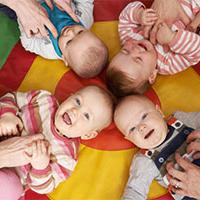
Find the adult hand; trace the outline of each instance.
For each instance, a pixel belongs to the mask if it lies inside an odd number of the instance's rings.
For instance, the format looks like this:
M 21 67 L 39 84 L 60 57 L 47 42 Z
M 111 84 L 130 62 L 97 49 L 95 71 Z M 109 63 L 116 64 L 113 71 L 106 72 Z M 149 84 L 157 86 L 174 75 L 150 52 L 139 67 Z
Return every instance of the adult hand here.
M 51 2 L 54 2 L 60 9 L 65 11 L 77 22 L 79 22 L 79 20 L 73 11 L 71 7 L 71 0 L 45 0 L 46 4 L 52 9 L 53 9 L 53 3 Z
M 4 113 L 0 118 L 0 136 L 5 136 L 16 135 L 23 129 L 23 125 L 21 121 L 17 116 L 12 113 Z
M 200 195 L 200 167 L 197 167 L 199 166 L 193 164 L 187 160 L 183 158 L 178 154 L 176 154 L 175 158 L 177 163 L 183 170 L 184 171 L 180 171 L 176 169 L 175 169 L 174 165 L 172 162 L 167 164 L 166 168 L 168 172 L 168 178 L 169 182 L 173 187 L 172 186 L 172 191 L 179 195 L 192 197 L 198 199 L 199 199 Z
M 5 1 L 5 5 L 6 5 L 13 9 L 16 13 L 20 22 L 21 22 L 23 28 L 28 38 L 34 35 L 40 35 L 44 37 L 48 37 L 48 33 L 46 29 L 47 28 L 50 30 L 54 37 L 57 37 L 58 34 L 56 29 L 53 25 L 49 19 L 45 10 L 36 0 L 19 0 L 15 1 L 11 0 L 7 0 Z
M 35 135 L 29 136 L 25 136 L 15 137 L 8 139 L 4 141 L 0 142 L 0 168 L 7 167 L 15 167 L 24 165 L 30 163 L 30 159 L 28 155 L 24 152 L 28 151 L 30 144 L 35 141 L 44 139 L 44 136 L 41 134 L 37 134 Z
M 180 20 L 186 25 L 191 21 L 182 8 L 180 4 L 177 0 L 154 0 L 154 1 L 151 7 L 153 9 L 157 12 L 160 21 L 164 21 L 171 27 L 174 21 L 179 20 Z M 146 29 L 145 36 L 148 37 L 148 36 L 150 37 L 150 41 L 154 44 L 156 44 L 156 35 L 158 28 L 158 24 L 160 23 L 157 23 L 153 26 L 152 31 L 150 27 L 147 31 Z
M 187 138 L 187 142 L 189 143 L 187 147 L 187 153 L 191 153 L 193 150 L 197 152 L 193 154 L 193 158 L 196 159 L 200 159 L 200 130 L 196 130 L 192 132 Z

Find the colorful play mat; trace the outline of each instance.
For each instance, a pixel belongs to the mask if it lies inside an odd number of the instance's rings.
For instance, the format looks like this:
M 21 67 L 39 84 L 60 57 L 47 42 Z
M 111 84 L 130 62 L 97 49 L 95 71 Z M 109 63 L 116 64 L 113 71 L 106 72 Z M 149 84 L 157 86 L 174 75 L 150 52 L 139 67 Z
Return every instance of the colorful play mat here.
M 130 165 L 133 155 L 139 150 L 123 138 L 119 131 L 118 132 L 113 123 L 107 129 L 103 131 L 97 138 L 86 141 L 81 141 L 81 146 L 79 154 L 79 160 L 74 172 L 70 178 L 63 182 L 51 193 L 47 195 L 39 195 L 29 190 L 26 194 L 26 200 L 45 200 L 49 199 L 54 200 L 119 200 L 122 194 L 128 178 Z M 65 67 L 61 61 L 53 61 L 44 59 L 34 54 L 25 51 L 21 45 L 19 38 L 19 33 L 17 23 L 0 12 L 0 94 L 2 95 L 8 91 L 27 91 L 33 89 L 44 89 L 53 93 L 61 102 L 72 93 L 85 85 L 94 84 L 104 84 L 104 72 L 98 78 L 87 80 L 81 79 L 74 74 L 70 69 Z M 153 86 L 147 93 L 150 98 L 160 103 L 165 114 L 168 115 L 176 110 L 191 111 L 195 111 L 200 110 L 200 64 L 194 67 L 191 67 L 185 71 L 176 75 L 170 76 L 159 76 L 156 82 Z M 118 17 L 120 12 L 131 0 L 95 0 L 94 10 L 95 22 L 91 30 L 95 33 L 105 42 L 109 49 L 109 60 L 117 53 L 120 48 L 119 38 L 117 33 Z M 160 186 L 154 181 L 151 186 L 148 198 L 156 200 L 167 200 L 172 199 L 166 190 Z M 149 7 L 152 1 L 143 1 Z

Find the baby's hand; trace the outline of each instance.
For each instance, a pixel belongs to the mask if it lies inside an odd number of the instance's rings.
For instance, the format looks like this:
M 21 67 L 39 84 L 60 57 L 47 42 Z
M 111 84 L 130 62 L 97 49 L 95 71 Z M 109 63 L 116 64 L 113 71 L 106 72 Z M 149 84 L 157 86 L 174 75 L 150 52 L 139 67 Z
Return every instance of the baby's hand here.
M 48 141 L 42 140 L 38 140 L 33 143 L 32 144 L 32 149 L 31 164 L 34 169 L 41 170 L 45 169 L 49 164 L 50 158 L 50 147 Z
M 186 29 L 189 31 L 194 32 L 198 34 L 199 34 L 199 29 L 198 31 L 199 27 L 198 29 L 199 25 L 199 23 L 197 23 L 194 21 L 191 22 L 191 23 L 187 25 Z
M 156 39 L 159 44 L 164 45 L 168 45 L 172 40 L 176 34 L 176 32 L 173 32 L 165 22 L 160 22 L 158 26 L 158 30 L 156 35 Z
M 0 136 L 5 136 L 16 135 L 23 129 L 23 125 L 21 121 L 17 116 L 12 113 L 4 113 L 0 118 Z
M 140 14 L 140 21 L 141 25 L 147 26 L 151 26 L 154 25 L 158 18 L 158 16 L 155 10 L 151 9 L 143 9 Z

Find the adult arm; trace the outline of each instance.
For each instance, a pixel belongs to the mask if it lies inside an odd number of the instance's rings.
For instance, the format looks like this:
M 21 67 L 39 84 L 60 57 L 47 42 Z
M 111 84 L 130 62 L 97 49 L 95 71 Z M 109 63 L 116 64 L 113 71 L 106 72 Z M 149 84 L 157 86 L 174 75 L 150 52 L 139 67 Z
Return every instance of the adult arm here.
M 28 136 L 14 137 L 1 142 L 0 143 L 0 168 L 7 167 L 13 167 L 22 166 L 27 164 L 31 161 L 25 152 L 28 150 L 30 144 L 34 141 L 41 139 L 41 140 L 45 138 L 44 137 L 42 134 L 38 134 L 36 135 Z
M 154 178 L 157 178 L 155 177 L 159 176 L 159 172 L 152 160 L 148 158 L 141 154 L 137 154 L 133 159 L 130 170 L 129 178 L 122 198 L 124 200 L 130 200 L 134 199 L 141 200 L 145 200 L 147 199 L 147 195 L 149 191 L 149 188 Z
M 45 11 L 41 6 L 36 0 L 19 0 L 15 1 L 11 0 L 0 0 L 0 4 L 1 3 L 9 7 L 15 11 L 22 26 L 25 33 L 26 33 L 27 37 L 31 37 L 32 36 L 36 33 L 40 33 L 43 37 L 47 37 L 48 34 L 45 27 L 46 27 L 51 31 L 55 38 L 56 36 L 57 38 L 57 31 L 49 19 Z

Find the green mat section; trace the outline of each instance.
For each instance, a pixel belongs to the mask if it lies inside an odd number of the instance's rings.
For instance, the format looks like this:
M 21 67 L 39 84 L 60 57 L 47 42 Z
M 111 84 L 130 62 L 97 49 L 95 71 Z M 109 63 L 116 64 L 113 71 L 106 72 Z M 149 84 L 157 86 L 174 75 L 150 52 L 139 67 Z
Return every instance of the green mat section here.
M 10 19 L 4 14 L 0 12 L 0 69 L 1 69 L 7 58 L 10 53 L 10 52 L 19 39 L 19 37 L 20 33 L 18 29 L 18 25 L 16 21 Z

